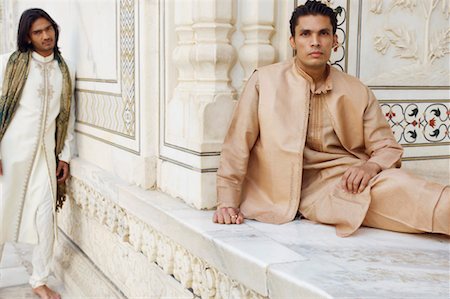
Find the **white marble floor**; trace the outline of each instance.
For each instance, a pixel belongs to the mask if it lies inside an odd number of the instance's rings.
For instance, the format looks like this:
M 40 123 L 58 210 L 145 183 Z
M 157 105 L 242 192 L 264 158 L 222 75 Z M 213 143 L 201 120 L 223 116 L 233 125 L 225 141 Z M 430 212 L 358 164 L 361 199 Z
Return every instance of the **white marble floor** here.
M 18 299 L 39 298 L 38 296 L 34 295 L 30 286 L 28 283 L 32 269 L 31 261 L 32 251 L 32 246 L 21 244 L 16 244 L 6 243 L 4 249 L 0 264 L 0 299 Z M 48 283 L 49 287 L 55 290 L 61 294 L 63 298 L 67 298 L 63 284 L 53 276 L 50 276 Z

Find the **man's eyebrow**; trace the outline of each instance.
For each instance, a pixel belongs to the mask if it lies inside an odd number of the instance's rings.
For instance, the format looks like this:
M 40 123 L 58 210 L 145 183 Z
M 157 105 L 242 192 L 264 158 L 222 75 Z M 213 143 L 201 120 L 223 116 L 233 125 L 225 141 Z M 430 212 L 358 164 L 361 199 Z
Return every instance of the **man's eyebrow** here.
M 48 29 L 53 26 L 51 25 L 51 23 L 50 25 L 42 29 L 38 29 L 31 32 L 32 33 L 37 33 L 44 30 Z

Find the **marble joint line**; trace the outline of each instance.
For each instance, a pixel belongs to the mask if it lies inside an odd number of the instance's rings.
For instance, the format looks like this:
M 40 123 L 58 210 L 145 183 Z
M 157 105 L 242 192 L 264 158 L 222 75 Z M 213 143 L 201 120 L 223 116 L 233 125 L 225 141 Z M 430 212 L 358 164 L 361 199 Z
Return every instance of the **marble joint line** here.
M 211 266 L 204 260 L 195 256 L 183 247 L 131 214 L 96 191 L 82 180 L 72 177 L 70 184 L 70 196 L 85 215 L 97 221 L 124 242 L 128 242 L 135 251 L 141 253 L 151 262 L 156 264 L 166 275 L 171 275 L 185 288 L 189 290 L 196 296 L 203 298 L 239 298 L 260 299 L 267 298 L 248 288 Z

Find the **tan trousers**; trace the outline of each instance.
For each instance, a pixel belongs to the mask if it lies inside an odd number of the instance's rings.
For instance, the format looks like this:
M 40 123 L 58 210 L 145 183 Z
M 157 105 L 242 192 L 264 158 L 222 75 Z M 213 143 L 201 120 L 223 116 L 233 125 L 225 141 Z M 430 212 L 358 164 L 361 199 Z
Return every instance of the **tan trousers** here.
M 413 233 L 430 232 L 450 235 L 450 187 L 428 181 L 399 169 L 389 169 L 382 172 L 372 179 L 367 188 L 360 194 L 353 195 L 344 192 L 340 187 L 340 175 L 334 178 L 329 193 L 322 196 L 311 204 L 300 204 L 300 211 L 307 219 L 321 223 L 335 225 L 337 234 L 341 236 L 351 235 L 360 225 L 394 231 Z

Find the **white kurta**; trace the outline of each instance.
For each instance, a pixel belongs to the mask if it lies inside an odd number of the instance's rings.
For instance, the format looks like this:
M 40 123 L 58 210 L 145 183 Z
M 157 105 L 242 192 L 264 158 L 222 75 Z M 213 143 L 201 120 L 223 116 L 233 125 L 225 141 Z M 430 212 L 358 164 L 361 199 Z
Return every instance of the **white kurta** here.
M 38 240 L 36 225 L 36 214 L 37 208 L 43 201 L 51 200 L 55 206 L 56 192 L 56 176 L 55 141 L 56 119 L 60 110 L 60 101 L 62 89 L 62 74 L 57 62 L 52 55 L 44 57 L 33 51 L 29 74 L 17 110 L 0 144 L 0 150 L 3 167 L 3 175 L 0 179 L 2 186 L 2 192 L 0 202 L 0 217 L 1 225 L 0 244 L 6 241 L 11 241 L 36 244 Z M 72 108 L 69 123 L 69 127 L 62 153 L 59 155 L 59 159 L 69 163 L 73 152 L 74 104 L 72 100 Z M 1 58 L 0 90 L 3 83 L 3 78 L 9 54 Z

